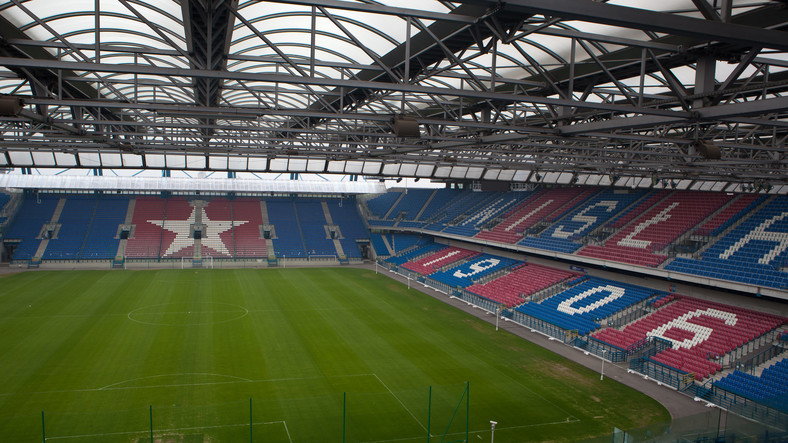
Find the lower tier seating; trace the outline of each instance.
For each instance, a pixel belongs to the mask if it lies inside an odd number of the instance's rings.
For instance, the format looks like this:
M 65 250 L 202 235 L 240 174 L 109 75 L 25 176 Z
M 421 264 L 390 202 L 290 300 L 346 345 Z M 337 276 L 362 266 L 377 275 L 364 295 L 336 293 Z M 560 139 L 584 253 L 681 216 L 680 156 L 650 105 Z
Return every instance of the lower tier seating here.
M 534 264 L 524 264 L 515 268 L 509 273 L 484 284 L 476 284 L 469 286 L 467 290 L 481 296 L 503 304 L 509 308 L 524 303 L 524 298 L 537 292 L 557 284 L 576 274 L 571 272 Z
M 694 373 L 697 379 L 704 379 L 722 368 L 710 359 L 715 359 L 784 324 L 786 318 L 713 302 L 687 297 L 678 297 L 675 301 L 666 304 L 655 312 L 632 323 L 621 330 L 610 328 L 604 329 L 593 335 L 596 339 L 624 349 L 650 336 L 662 338 L 671 342 L 673 348 L 654 355 L 654 360 L 683 371 Z
M 448 247 L 418 260 L 408 262 L 403 264 L 404 268 L 426 275 L 431 274 L 440 268 L 446 266 L 464 259 L 472 257 L 479 254 L 477 252 L 461 248 L 453 247 Z
M 403 254 L 396 256 L 389 257 L 386 261 L 394 264 L 401 265 L 407 262 L 420 257 L 434 253 L 445 248 L 445 245 L 430 242 L 426 244 L 417 246 L 417 247 Z
M 460 287 L 464 288 L 472 285 L 476 281 L 494 272 L 502 270 L 518 263 L 518 261 L 513 259 L 487 254 L 483 254 L 455 267 L 429 275 L 433 279 L 443 283 L 451 287 Z
M 712 384 L 715 386 L 724 389 L 738 395 L 788 413 L 788 358 L 784 358 L 764 370 L 760 376 L 753 375 L 737 370 Z
M 600 320 L 607 318 L 655 295 L 661 292 L 652 289 L 594 277 L 590 277 L 581 283 L 562 292 L 537 303 L 529 302 L 517 308 L 519 312 L 555 325 L 561 328 L 569 330 L 577 330 L 579 335 L 585 335 L 601 327 Z

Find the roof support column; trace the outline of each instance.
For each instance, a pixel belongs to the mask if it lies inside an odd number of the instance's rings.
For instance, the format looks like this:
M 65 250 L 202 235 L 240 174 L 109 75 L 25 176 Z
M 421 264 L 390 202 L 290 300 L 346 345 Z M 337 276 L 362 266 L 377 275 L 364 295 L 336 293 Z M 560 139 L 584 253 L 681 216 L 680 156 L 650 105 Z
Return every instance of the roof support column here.
M 716 59 L 712 56 L 706 56 L 699 59 L 696 65 L 694 94 L 706 94 L 714 91 L 715 87 L 715 77 Z M 708 99 L 706 98 L 698 98 L 693 101 L 692 108 L 699 108 L 707 105 Z

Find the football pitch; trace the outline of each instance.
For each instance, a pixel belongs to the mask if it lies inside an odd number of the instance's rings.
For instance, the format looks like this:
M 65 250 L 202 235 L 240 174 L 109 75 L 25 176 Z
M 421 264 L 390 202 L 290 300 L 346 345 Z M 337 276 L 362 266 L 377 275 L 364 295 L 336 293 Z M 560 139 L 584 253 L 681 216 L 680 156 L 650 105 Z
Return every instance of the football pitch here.
M 46 441 L 71 442 L 150 442 L 151 433 L 156 442 L 336 442 L 419 442 L 464 441 L 489 442 L 491 420 L 496 421 L 495 442 L 574 441 L 610 434 L 613 428 L 632 429 L 670 420 L 666 409 L 650 398 L 561 357 L 406 286 L 368 270 L 348 268 L 303 269 L 107 271 L 37 271 L 0 277 L 0 440 L 12 442 Z

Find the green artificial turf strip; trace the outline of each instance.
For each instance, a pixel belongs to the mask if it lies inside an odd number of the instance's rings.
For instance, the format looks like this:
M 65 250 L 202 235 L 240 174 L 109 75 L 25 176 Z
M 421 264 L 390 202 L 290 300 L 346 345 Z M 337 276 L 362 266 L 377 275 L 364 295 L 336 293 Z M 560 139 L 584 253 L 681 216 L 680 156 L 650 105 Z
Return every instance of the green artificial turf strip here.
M 489 420 L 497 420 L 496 441 L 572 441 L 611 433 L 612 428 L 631 429 L 669 420 L 668 412 L 655 401 L 610 379 L 600 382 L 598 374 L 486 323 L 372 271 L 347 268 L 316 269 L 105 271 L 42 271 L 17 274 L 0 279 L 0 381 L 0 428 L 4 441 L 34 441 L 41 438 L 41 411 L 45 411 L 47 439 L 67 442 L 148 441 L 151 406 L 155 439 L 162 441 L 249 441 L 250 398 L 252 403 L 252 435 L 256 441 L 342 441 L 343 392 L 346 396 L 346 441 L 426 441 L 429 385 L 433 387 L 429 426 L 435 442 L 464 440 L 466 421 L 465 382 L 469 382 L 471 442 L 489 440 Z

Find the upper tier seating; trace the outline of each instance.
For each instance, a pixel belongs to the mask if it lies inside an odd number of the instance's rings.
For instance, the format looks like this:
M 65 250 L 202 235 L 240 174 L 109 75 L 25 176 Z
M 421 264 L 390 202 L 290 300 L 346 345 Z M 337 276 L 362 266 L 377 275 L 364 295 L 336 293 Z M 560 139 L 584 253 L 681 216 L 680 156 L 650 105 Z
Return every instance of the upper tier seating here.
M 299 199 L 294 201 L 295 206 L 297 213 L 297 221 L 301 231 L 305 248 L 308 255 L 336 255 L 337 252 L 333 242 L 328 236 L 325 228 L 327 223 L 321 202 L 317 200 L 307 199 Z M 278 233 L 281 226 L 276 226 Z
M 302 237 L 295 205 L 294 201 L 290 199 L 270 199 L 266 201 L 270 223 L 275 226 L 276 237 L 273 241 L 274 250 L 277 257 L 298 257 L 305 258 L 307 255 L 306 246 Z
M 233 233 L 233 210 L 231 206 L 231 201 L 223 198 L 217 198 L 209 201 L 207 206 L 205 206 L 202 222 L 206 225 L 206 230 L 201 233 L 201 254 L 204 258 L 208 256 L 226 258 L 234 256 L 236 247 L 235 240 Z
M 36 238 L 39 234 L 44 224 L 49 222 L 51 219 L 60 197 L 60 195 L 44 194 L 39 196 L 31 195 L 26 195 L 12 225 L 9 229 L 5 236 L 5 240 L 22 240 L 14 251 L 13 259 L 20 260 L 28 260 L 32 258 L 36 252 L 41 241 Z
M 478 252 L 472 251 L 466 249 L 454 247 L 448 247 L 421 259 L 404 263 L 402 267 L 422 274 L 427 275 L 437 271 L 440 268 L 465 259 L 478 255 Z
M 756 207 L 769 197 L 755 194 L 740 194 L 728 206 L 700 226 L 694 233 L 698 235 L 711 236 L 718 235 L 732 224 L 748 214 Z
M 578 252 L 580 255 L 644 266 L 656 267 L 668 257 L 656 252 L 664 249 L 681 235 L 695 226 L 717 210 L 731 198 L 727 194 L 687 191 L 676 191 L 624 227 L 618 233 L 607 240 L 603 246 L 586 246 Z
M 581 205 L 576 206 L 568 215 L 548 228 L 537 237 L 527 237 L 518 244 L 536 248 L 568 253 L 574 252 L 583 245 L 578 240 L 618 214 L 637 200 L 644 196 L 644 191 L 622 191 L 612 190 L 599 193 Z
M 10 201 L 11 197 L 10 195 L 2 192 L 0 192 L 0 212 L 4 209 L 5 205 Z
M 754 401 L 788 413 L 788 358 L 784 358 L 763 370 L 760 377 L 737 370 L 717 381 L 713 385 Z
M 366 204 L 370 212 L 371 216 L 382 219 L 391 208 L 392 206 L 400 196 L 401 192 L 386 192 L 388 193 L 381 194 L 367 201 Z
M 488 206 L 489 202 L 495 199 L 500 194 L 493 192 L 482 192 L 464 191 L 460 193 L 432 217 L 426 221 L 425 229 L 437 231 L 442 231 L 447 225 L 460 223 L 468 217 L 475 215 L 478 211 Z
M 460 287 L 464 288 L 470 286 L 480 279 L 488 275 L 519 263 L 517 260 L 488 254 L 482 254 L 472 259 L 457 266 L 430 275 L 431 278 L 438 281 L 446 284 L 451 287 Z
M 434 190 L 428 189 L 411 189 L 405 191 L 403 196 L 393 209 L 389 217 L 391 219 L 395 219 L 400 217 L 405 220 L 414 220 L 422 208 L 429 197 L 433 194 Z
M 503 304 L 508 307 L 512 307 L 522 303 L 526 297 L 544 289 L 555 285 L 576 274 L 571 272 L 552 268 L 540 265 L 527 263 L 517 267 L 513 271 L 484 284 L 476 284 L 469 286 L 467 290 L 486 298 Z
M 654 191 L 647 195 L 645 199 L 641 200 L 638 204 L 634 206 L 615 217 L 613 219 L 607 226 L 614 229 L 622 228 L 637 217 L 641 216 L 643 213 L 651 208 L 660 201 L 669 195 L 671 191 L 665 190 L 657 190 L 659 191 Z
M 111 259 L 115 257 L 118 251 L 118 229 L 125 219 L 130 199 L 128 196 L 120 196 L 104 195 L 97 199 L 97 205 L 90 226 L 79 251 L 77 258 L 82 260 L 87 259 Z
M 456 198 L 463 191 L 452 189 L 442 189 L 436 191 L 432 199 L 427 204 L 418 220 L 428 220 L 434 217 L 451 201 Z
M 488 231 L 483 231 L 477 234 L 477 238 L 505 243 L 516 243 L 521 240 L 526 230 L 537 223 L 563 208 L 569 202 L 576 199 L 580 196 L 586 196 L 590 195 L 589 189 L 574 188 L 555 188 L 537 192 L 507 214 L 503 221 Z
M 97 200 L 94 195 L 86 194 L 68 196 L 57 223 L 61 225 L 56 238 L 51 239 L 42 257 L 46 260 L 59 259 L 75 260 L 90 226 L 93 214 L 96 210 Z
M 678 258 L 665 267 L 666 269 L 709 277 L 738 281 L 745 283 L 784 289 L 788 289 L 788 274 L 780 270 L 788 266 L 788 196 L 776 196 L 758 212 L 751 216 L 713 245 L 702 253 L 702 260 Z
M 194 253 L 194 240 L 189 235 L 189 228 L 195 221 L 195 210 L 184 197 L 173 197 L 166 199 L 155 197 L 137 197 L 131 223 L 135 225 L 133 237 L 128 240 L 126 248 L 126 256 L 132 258 L 169 258 L 192 257 Z
M 192 206 L 188 200 L 182 197 L 171 197 L 165 200 L 165 220 L 155 223 L 147 221 L 161 227 L 161 251 L 160 253 L 162 258 L 169 258 L 194 257 L 194 239 L 189 236 L 190 232 L 190 225 L 195 223 L 196 215 L 196 209 Z
M 537 318 L 566 330 L 577 330 L 580 335 L 585 335 L 601 327 L 599 321 L 609 317 L 661 292 L 652 289 L 599 278 L 591 277 L 579 284 L 538 303 L 528 302 L 515 309 L 522 313 Z
M 252 198 L 239 198 L 230 201 L 230 207 L 232 215 L 233 227 L 229 232 L 234 241 L 234 257 L 255 257 L 260 258 L 267 257 L 268 253 L 266 240 L 261 237 L 261 227 L 263 223 L 260 200 Z M 225 239 L 229 234 L 223 234 Z
M 327 199 L 326 202 L 329 208 L 333 223 L 339 227 L 343 237 L 340 241 L 346 257 L 355 258 L 361 258 L 361 252 L 357 240 L 368 238 L 369 234 L 358 212 L 354 197 L 349 199 Z
M 507 192 L 505 193 L 494 194 L 481 205 L 473 210 L 468 212 L 469 216 L 453 226 L 447 226 L 442 232 L 472 237 L 477 234 L 484 225 L 499 216 L 505 213 L 524 198 L 527 194 L 520 192 Z
M 130 258 L 155 258 L 160 256 L 160 252 L 162 231 L 159 221 L 165 219 L 166 200 L 156 197 L 137 197 L 135 203 L 134 211 L 132 217 L 132 223 L 135 227 L 133 237 L 129 238 L 125 252 L 126 256 Z M 149 220 L 156 221 L 157 224 L 150 223 Z
M 621 330 L 607 328 L 594 334 L 594 338 L 621 348 L 626 349 L 649 336 L 661 338 L 672 342 L 672 348 L 659 353 L 651 359 L 683 371 L 694 373 L 697 379 L 703 379 L 720 370 L 722 366 L 708 359 L 720 357 L 742 345 L 784 324 L 786 318 L 704 300 L 686 297 L 679 297 L 655 312 L 632 323 Z

